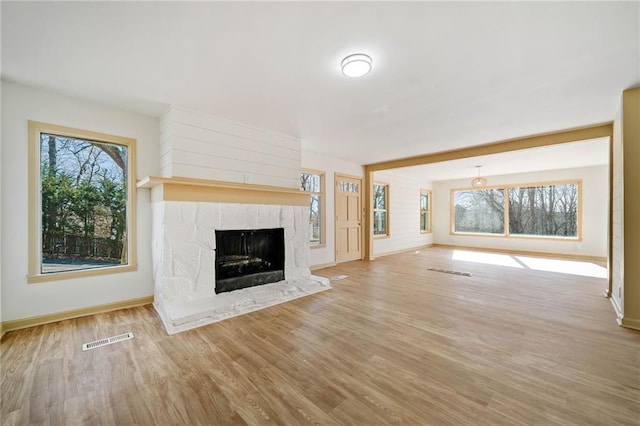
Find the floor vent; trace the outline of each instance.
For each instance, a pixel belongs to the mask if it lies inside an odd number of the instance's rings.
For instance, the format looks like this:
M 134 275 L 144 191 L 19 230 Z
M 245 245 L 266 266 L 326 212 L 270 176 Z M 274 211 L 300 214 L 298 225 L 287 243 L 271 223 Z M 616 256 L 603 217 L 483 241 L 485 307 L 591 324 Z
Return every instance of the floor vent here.
M 470 273 L 462 272 L 450 270 L 434 268 L 428 268 L 428 270 L 433 271 L 451 274 L 469 277 L 473 274 Z
M 338 275 L 331 278 L 331 281 L 338 281 L 344 279 L 349 277 L 346 275 Z
M 134 337 L 132 332 L 128 332 L 123 334 L 102 339 L 87 343 L 82 345 L 82 350 L 85 351 L 89 350 L 108 345 L 122 341 L 131 339 Z

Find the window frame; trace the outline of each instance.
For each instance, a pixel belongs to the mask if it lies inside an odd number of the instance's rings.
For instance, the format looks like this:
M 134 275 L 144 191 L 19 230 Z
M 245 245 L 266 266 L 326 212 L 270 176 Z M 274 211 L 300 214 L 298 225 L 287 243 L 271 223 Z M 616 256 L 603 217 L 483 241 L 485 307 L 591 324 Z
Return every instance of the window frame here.
M 306 241 L 311 249 L 322 248 L 326 247 L 326 195 L 325 197 L 326 189 L 325 171 L 303 168 L 300 172 L 305 174 L 318 175 L 320 178 L 320 192 L 302 191 L 311 195 L 317 195 L 320 199 L 320 216 L 321 214 L 320 223 L 320 242 L 317 244 L 312 244 L 311 241 Z
M 374 181 L 372 187 L 372 197 L 371 201 L 372 205 L 372 218 L 375 223 L 375 212 L 380 211 L 385 211 L 385 227 L 386 233 L 382 234 L 375 234 L 375 227 L 372 223 L 371 231 L 373 235 L 374 239 L 378 239 L 389 238 L 391 234 L 390 231 L 390 187 L 389 183 L 384 182 Z M 375 186 L 381 186 L 385 188 L 385 209 L 375 209 Z
M 563 180 L 543 182 L 533 182 L 485 186 L 481 188 L 469 187 L 450 189 L 450 235 L 455 236 L 469 236 L 491 238 L 524 239 L 529 240 L 544 240 L 567 241 L 582 242 L 582 197 L 583 191 L 581 179 L 569 179 Z M 511 234 L 509 227 L 509 190 L 515 188 L 560 185 L 567 185 L 572 184 L 577 185 L 577 236 L 549 236 L 533 235 Z M 504 189 L 504 233 L 500 234 L 479 233 L 467 232 L 455 232 L 455 192 L 482 190 L 485 189 Z
M 419 218 L 420 234 L 430 234 L 433 232 L 432 227 L 432 191 L 425 189 L 420 189 L 420 195 L 419 214 L 420 214 Z M 422 205 L 422 196 L 427 194 L 427 209 L 426 211 L 428 215 L 428 225 L 427 223 L 428 229 L 426 230 L 422 230 L 422 216 L 423 212 Z
M 137 216 L 136 171 L 136 139 L 34 121 L 28 121 L 28 154 L 29 240 L 29 250 L 27 283 L 37 283 L 55 281 L 76 278 L 98 276 L 126 272 L 131 272 L 137 270 L 137 235 L 136 220 Z M 127 202 L 126 206 L 127 264 L 85 269 L 42 273 L 41 204 L 40 144 L 40 138 L 42 133 L 65 137 L 71 137 L 85 140 L 127 146 Z

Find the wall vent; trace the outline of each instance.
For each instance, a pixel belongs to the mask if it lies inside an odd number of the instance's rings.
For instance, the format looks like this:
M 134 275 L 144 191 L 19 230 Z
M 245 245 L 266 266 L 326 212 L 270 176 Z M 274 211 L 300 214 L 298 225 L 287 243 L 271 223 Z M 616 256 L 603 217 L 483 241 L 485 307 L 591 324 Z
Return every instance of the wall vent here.
M 132 332 L 127 332 L 119 335 L 101 339 L 92 342 L 86 343 L 82 345 L 82 350 L 85 351 L 108 345 L 122 341 L 131 339 L 134 337 Z

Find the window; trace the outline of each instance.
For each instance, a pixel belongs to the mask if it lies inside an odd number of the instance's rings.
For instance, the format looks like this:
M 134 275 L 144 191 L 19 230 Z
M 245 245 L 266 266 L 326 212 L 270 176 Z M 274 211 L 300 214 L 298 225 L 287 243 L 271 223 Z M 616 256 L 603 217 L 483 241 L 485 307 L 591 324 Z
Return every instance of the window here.
M 578 237 L 578 183 L 565 184 L 519 187 L 509 188 L 509 234 L 514 235 L 521 235 L 567 237 Z
M 385 236 L 389 235 L 389 229 L 388 225 L 389 221 L 388 208 L 388 192 L 389 184 L 373 184 L 373 210 L 374 220 L 373 232 L 374 236 Z
M 325 245 L 324 222 L 324 172 L 306 170 L 301 173 L 301 189 L 310 193 L 309 229 L 309 242 L 312 247 L 319 247 Z
M 135 270 L 135 169 L 135 140 L 36 122 L 29 122 L 30 178 L 30 239 L 29 282 L 35 282 L 116 272 Z
M 454 194 L 454 200 L 455 232 L 460 233 L 465 233 L 504 234 L 504 189 L 485 189 L 481 190 L 474 190 L 456 191 Z
M 421 233 L 431 233 L 431 191 L 427 190 L 420 190 L 420 229 Z
M 452 190 L 453 214 L 453 233 L 472 233 L 504 236 L 568 238 L 580 238 L 579 219 L 580 205 L 580 181 L 542 184 L 509 185 L 502 188 L 495 188 L 475 190 Z

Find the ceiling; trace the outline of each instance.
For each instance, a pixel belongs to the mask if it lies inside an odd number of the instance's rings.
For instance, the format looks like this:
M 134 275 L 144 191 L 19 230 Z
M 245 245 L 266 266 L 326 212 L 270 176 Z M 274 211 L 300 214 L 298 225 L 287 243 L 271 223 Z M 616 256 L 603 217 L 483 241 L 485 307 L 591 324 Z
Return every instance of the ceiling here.
M 141 113 L 158 116 L 171 104 L 300 138 L 303 149 L 366 164 L 612 121 L 619 110 L 621 91 L 640 82 L 640 2 L 598 2 L 500 2 L 496 3 L 426 2 L 14 2 L 2 1 L 2 78 Z M 365 52 L 373 58 L 373 72 L 358 80 L 342 76 L 338 65 L 347 54 Z

